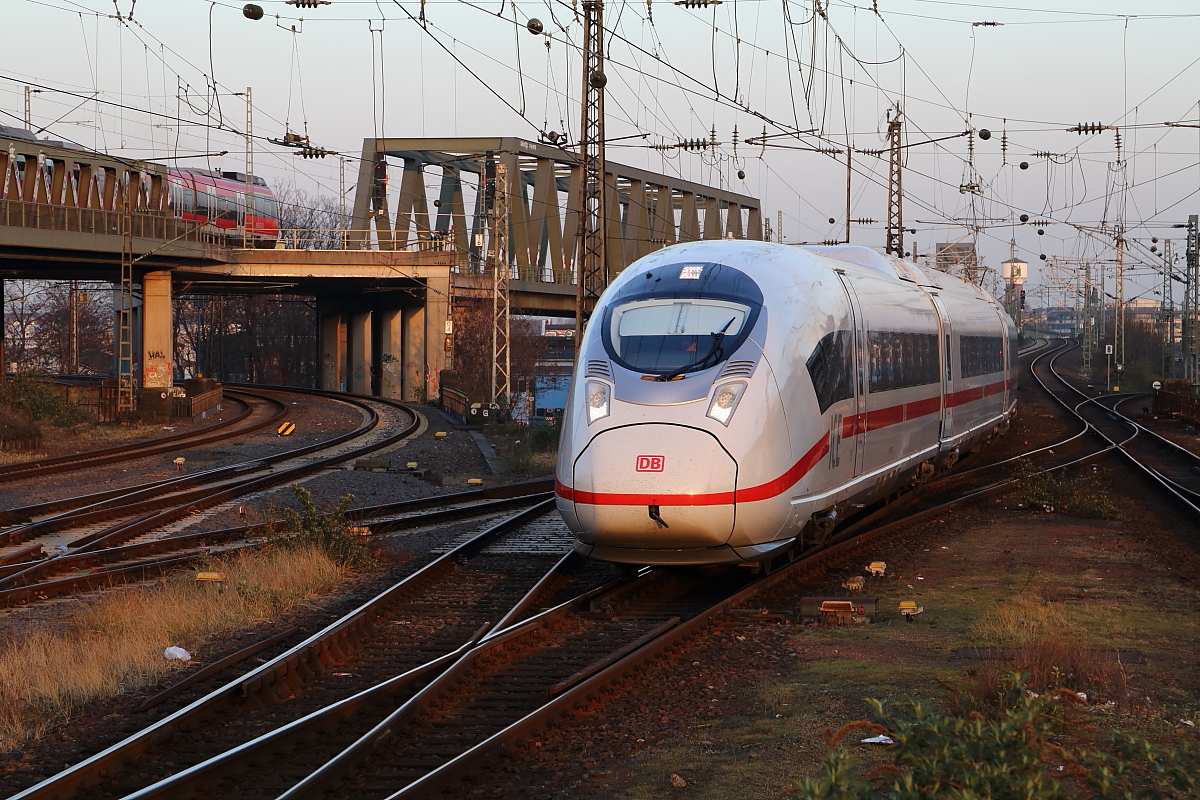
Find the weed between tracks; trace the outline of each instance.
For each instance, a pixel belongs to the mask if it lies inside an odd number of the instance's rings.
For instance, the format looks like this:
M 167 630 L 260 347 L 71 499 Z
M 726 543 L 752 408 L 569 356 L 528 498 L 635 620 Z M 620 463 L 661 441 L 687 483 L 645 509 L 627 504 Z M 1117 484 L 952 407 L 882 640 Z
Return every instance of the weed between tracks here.
M 505 424 L 493 426 L 490 430 L 485 429 L 497 452 L 505 473 L 510 474 L 535 476 L 551 474 L 555 470 L 561 425 L 555 424 L 519 426 Z
M 226 573 L 225 585 L 195 582 L 193 572 L 180 573 L 156 584 L 110 593 L 72 615 L 58 631 L 38 630 L 0 646 L 0 753 L 39 736 L 89 702 L 155 685 L 167 674 L 182 668 L 181 662 L 164 660 L 163 650 L 177 644 L 194 653 L 210 638 L 279 614 L 334 587 L 345 575 L 346 569 L 316 546 L 306 545 L 210 559 L 199 569 Z
M 1044 474 L 1025 458 L 1017 462 L 1017 476 L 1020 482 L 1015 496 L 1029 509 L 1067 513 L 1079 518 L 1119 519 L 1121 515 L 1119 510 L 1103 487 L 1099 468 L 1093 467 L 1082 475 L 1067 475 L 1061 470 Z
M 1005 676 L 1008 672 L 1027 673 L 1026 686 L 1041 692 L 1062 688 L 1084 692 L 1092 697 L 1127 697 L 1129 692 L 1129 675 L 1126 665 L 1109 659 L 1106 653 L 1087 646 L 1088 633 L 1063 604 L 1027 596 L 1018 596 L 1007 600 L 989 613 L 973 626 L 979 642 L 993 647 L 998 657 L 987 661 L 985 668 L 968 670 L 969 692 L 960 696 L 975 698 L 975 705 L 988 704 L 1002 693 Z

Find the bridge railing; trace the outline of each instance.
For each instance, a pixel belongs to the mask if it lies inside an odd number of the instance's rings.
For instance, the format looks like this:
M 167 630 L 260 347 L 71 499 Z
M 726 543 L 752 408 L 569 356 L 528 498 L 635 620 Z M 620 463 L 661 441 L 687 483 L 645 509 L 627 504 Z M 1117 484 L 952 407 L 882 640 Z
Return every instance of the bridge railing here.
M 437 251 L 454 252 L 455 248 L 452 238 L 435 234 L 430 237 L 401 243 L 386 237 L 375 238 L 375 230 L 368 231 L 344 229 L 305 229 L 283 228 L 279 232 L 277 248 L 282 249 L 321 250 L 344 250 L 423 251 Z
M 478 250 L 460 251 L 456 248 L 454 233 L 435 232 L 423 238 L 400 243 L 395 240 L 377 236 L 376 230 L 286 229 L 280 230 L 275 248 L 282 249 L 320 251 L 367 250 L 390 252 L 412 252 L 433 251 L 459 253 L 459 260 L 453 271 L 466 274 L 490 275 L 490 266 Z M 574 271 L 567 269 L 555 269 L 549 265 L 542 266 L 514 264 L 510 267 L 510 277 L 515 280 L 573 285 L 575 281 Z
M 120 235 L 120 219 L 123 212 L 5 199 L 0 199 L 0 225 L 41 230 L 113 235 Z M 200 225 L 175 217 L 166 211 L 138 210 L 131 214 L 133 236 L 137 238 L 170 241 L 189 241 L 216 244 L 226 243 L 225 234 L 209 226 Z

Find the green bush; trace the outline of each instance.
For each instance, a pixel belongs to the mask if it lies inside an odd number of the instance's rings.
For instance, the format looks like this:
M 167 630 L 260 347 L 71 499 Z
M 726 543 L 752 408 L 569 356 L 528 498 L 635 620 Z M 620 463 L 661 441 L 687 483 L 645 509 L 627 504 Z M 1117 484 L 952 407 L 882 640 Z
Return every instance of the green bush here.
M 309 491 L 295 483 L 291 488 L 299 509 L 282 509 L 282 522 L 268 522 L 268 539 L 273 545 L 286 547 L 315 546 L 324 552 L 338 564 L 349 568 L 369 568 L 375 563 L 368 551 L 362 537 L 355 535 L 345 515 L 354 498 L 351 494 L 343 495 L 330 512 L 323 513 L 318 509 Z M 277 516 L 273 507 L 267 510 L 268 519 L 274 520 Z
M 24 411 L 35 421 L 46 420 L 59 427 L 67 427 L 83 421 L 83 416 L 77 407 L 69 401 L 65 395 L 54 390 L 50 385 L 30 374 L 18 373 L 13 379 L 5 382 L 0 390 L 0 404 Z
M 1016 495 L 1018 500 L 1034 510 L 1056 511 L 1084 518 L 1120 519 L 1120 511 L 1111 500 L 1102 483 L 1100 470 L 1094 467 L 1082 475 L 1068 475 L 1064 469 L 1042 473 L 1027 460 L 1023 459 L 1017 463 L 1018 488 Z
M 1064 706 L 1079 702 L 1074 693 L 1064 689 L 1038 695 L 1026 689 L 1026 675 L 1009 674 L 996 709 L 960 716 L 946 715 L 919 701 L 893 705 L 870 699 L 876 721 L 857 721 L 825 734 L 830 748 L 819 777 L 806 779 L 787 793 L 806 800 L 917 800 L 923 798 L 1010 800 L 1082 800 L 1086 798 L 1194 798 L 1200 790 L 1200 777 L 1194 767 L 1200 760 L 1200 746 L 1193 741 L 1172 749 L 1123 735 L 1111 736 L 1104 751 L 1070 752 L 1053 741 L 1054 732 L 1064 724 Z M 863 773 L 854 757 L 838 744 L 853 729 L 882 734 L 894 740 L 885 750 L 892 760 Z
M 543 425 L 530 426 L 530 444 L 532 449 L 537 452 L 547 452 L 557 449 L 561 433 L 561 427 L 558 423 L 558 419 L 554 418 L 553 422 Z

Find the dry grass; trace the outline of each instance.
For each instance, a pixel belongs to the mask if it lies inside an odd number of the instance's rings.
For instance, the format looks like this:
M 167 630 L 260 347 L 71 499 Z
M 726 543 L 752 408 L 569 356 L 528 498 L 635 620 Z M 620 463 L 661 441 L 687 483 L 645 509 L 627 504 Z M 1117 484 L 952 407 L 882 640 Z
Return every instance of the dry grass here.
M 1003 675 L 1014 671 L 1031 675 L 1029 687 L 1041 691 L 1065 688 L 1088 693 L 1091 698 L 1124 699 L 1129 677 L 1126 666 L 1108 659 L 1103 652 L 1089 645 L 1085 629 L 1063 604 L 1032 597 L 1021 596 L 1006 601 L 981 619 L 973 627 L 974 632 L 987 646 L 1004 650 L 1004 657 L 987 662 L 987 666 L 977 672 L 974 693 L 981 698 L 995 698 L 1000 691 Z
M 48 457 L 48 454 L 40 452 L 17 451 L 11 450 L 0 450 L 0 466 L 25 462 L 44 458 Z
M 318 549 L 272 549 L 237 557 L 214 559 L 202 569 L 227 573 L 226 589 L 210 583 L 197 583 L 192 572 L 183 573 L 154 585 L 110 593 L 92 605 L 80 610 L 58 631 L 39 630 L 0 648 L 0 752 L 40 736 L 48 727 L 69 717 L 74 710 L 87 703 L 154 684 L 166 674 L 182 666 L 164 659 L 163 649 L 178 644 L 193 652 L 206 638 L 272 617 L 331 588 L 341 580 L 345 572 Z
M 146 439 L 161 434 L 168 435 L 172 432 L 162 431 L 163 425 L 137 423 L 128 425 L 89 425 L 78 431 L 79 441 L 111 446 L 131 441 Z

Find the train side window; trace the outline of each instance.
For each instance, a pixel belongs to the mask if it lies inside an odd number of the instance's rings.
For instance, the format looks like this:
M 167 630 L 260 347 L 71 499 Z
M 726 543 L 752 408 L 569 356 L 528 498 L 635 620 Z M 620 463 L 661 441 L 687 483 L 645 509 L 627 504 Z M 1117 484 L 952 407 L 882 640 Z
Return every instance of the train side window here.
M 198 216 L 207 217 L 211 222 L 215 215 L 214 203 L 212 194 L 206 190 L 204 186 L 196 186 L 196 211 Z
M 170 182 L 170 197 L 172 205 L 176 214 L 192 213 L 193 209 L 192 197 L 192 193 L 189 187 L 180 183 L 174 182 Z
M 1005 367 L 1003 340 L 1000 336 L 960 336 L 960 370 L 963 378 L 1003 372 Z
M 870 365 L 869 392 L 878 392 L 937 383 L 938 379 L 937 345 L 936 334 L 901 332 L 871 331 L 869 335 Z
M 852 333 L 846 329 L 826 334 L 819 342 L 807 361 L 807 366 L 822 415 L 833 403 L 853 397 L 852 368 Z

